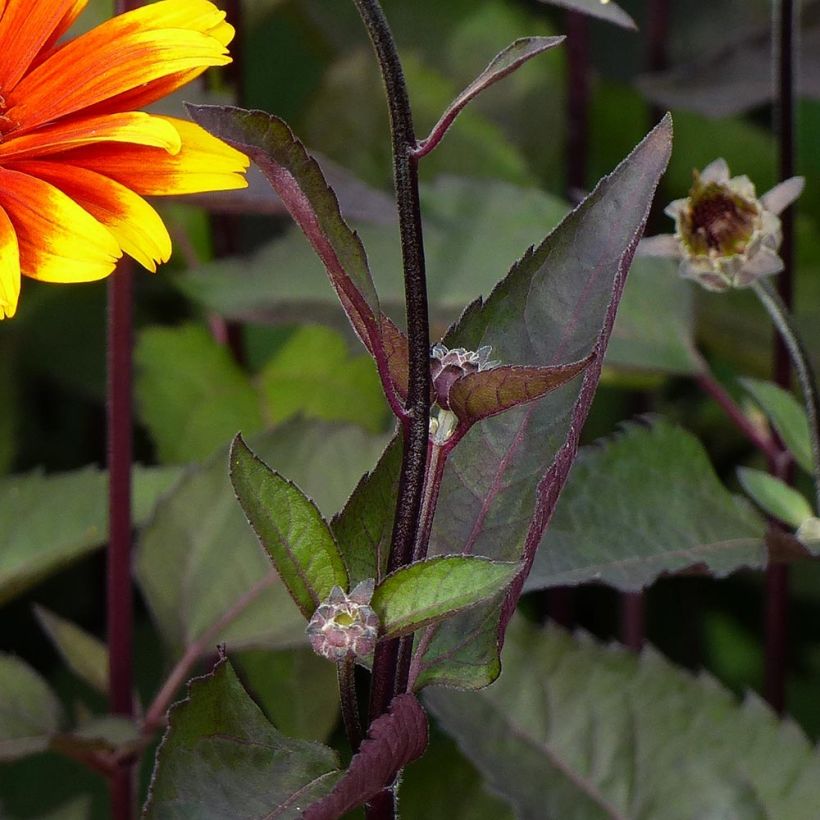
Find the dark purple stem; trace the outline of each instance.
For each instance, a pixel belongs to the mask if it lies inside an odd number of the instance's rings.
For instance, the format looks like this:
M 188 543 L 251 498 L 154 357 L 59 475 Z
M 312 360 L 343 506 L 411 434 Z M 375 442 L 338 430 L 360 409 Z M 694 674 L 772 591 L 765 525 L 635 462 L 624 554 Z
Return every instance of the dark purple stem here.
M 579 201 L 585 191 L 588 160 L 588 138 L 589 80 L 589 58 L 588 21 L 585 15 L 575 12 L 567 12 L 568 83 L 567 187 L 568 196 L 571 202 Z
M 777 77 L 776 117 L 779 142 L 779 174 L 781 181 L 794 175 L 795 163 L 794 111 L 795 11 L 793 0 L 780 0 L 774 3 L 774 46 Z M 765 681 L 764 695 L 772 707 L 781 714 L 784 709 L 786 686 L 786 649 L 788 641 L 789 572 L 785 565 L 770 566 L 766 576 Z M 783 240 L 780 252 L 785 268 L 778 277 L 778 290 L 787 309 L 791 309 L 793 298 L 794 225 L 792 208 L 788 208 L 781 216 Z M 791 379 L 791 370 L 788 350 L 778 334 L 775 339 L 774 362 L 774 380 L 779 385 L 789 390 Z
M 388 569 L 393 571 L 410 563 L 416 540 L 425 478 L 430 406 L 429 329 L 417 162 L 412 154 L 416 141 L 406 84 L 393 37 L 378 0 L 354 0 L 375 50 L 386 89 L 391 127 L 395 185 L 401 237 L 409 346 L 409 377 L 404 446 Z M 386 712 L 396 692 L 396 677 L 398 657 L 398 640 L 379 643 L 374 659 L 369 717 L 371 721 Z M 368 818 L 389 816 L 368 811 Z
M 635 652 L 640 652 L 643 647 L 645 639 L 645 628 L 646 616 L 645 597 L 642 592 L 628 592 L 621 595 L 621 642 L 629 649 Z
M 354 754 L 358 751 L 363 738 L 355 680 L 355 658 L 350 654 L 344 660 L 337 662 L 337 674 L 340 697 L 341 710 L 346 734 L 352 750 Z
M 131 485 L 133 425 L 132 412 L 133 286 L 133 267 L 131 261 L 124 258 L 108 280 L 107 357 L 107 443 L 109 478 L 109 539 L 107 555 L 107 641 L 109 657 L 109 707 L 114 714 L 133 717 L 133 596 L 131 578 Z M 132 767 L 126 763 L 113 772 L 110 783 L 110 807 L 112 820 L 130 820 L 134 815 L 134 799 Z M 117 0 L 115 11 L 122 13 L 138 7 L 140 3 L 133 0 Z

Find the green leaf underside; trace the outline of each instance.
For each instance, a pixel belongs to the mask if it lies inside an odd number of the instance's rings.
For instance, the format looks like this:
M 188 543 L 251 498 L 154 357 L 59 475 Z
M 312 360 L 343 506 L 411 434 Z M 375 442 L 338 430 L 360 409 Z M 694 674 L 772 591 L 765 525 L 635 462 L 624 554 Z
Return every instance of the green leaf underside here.
M 334 752 L 321 744 L 287 738 L 273 727 L 245 691 L 228 661 L 222 659 L 210 675 L 191 681 L 189 698 L 172 708 L 166 733 L 157 755 L 145 816 L 157 820 L 257 820 L 264 817 L 298 818 L 306 806 L 328 793 L 338 778 L 338 761 Z
M 108 690 L 108 652 L 105 643 L 95 636 L 82 629 L 72 622 L 60 617 L 41 606 L 35 606 L 36 617 L 69 668 L 76 675 L 94 689 L 102 694 L 106 694 Z
M 366 579 L 381 579 L 386 572 L 402 454 L 401 438 L 397 437 L 392 440 L 371 472 L 364 475 L 342 510 L 331 520 L 331 527 L 349 572 L 351 588 Z
M 163 638 L 176 655 L 211 628 L 213 624 L 256 586 L 268 579 L 270 583 L 208 647 L 211 652 L 218 642 L 227 642 L 230 648 L 249 647 L 285 648 L 304 644 L 304 619 L 273 569 L 238 504 L 228 476 L 228 457 L 224 449 L 201 466 L 190 469 L 174 491 L 158 506 L 155 517 L 141 535 L 136 558 L 136 576 Z M 250 441 L 256 453 L 306 488 L 326 515 L 341 507 L 353 488 L 353 480 L 375 461 L 386 439 L 372 436 L 356 427 L 320 422 L 294 421 Z
M 58 730 L 62 717 L 60 702 L 42 677 L 23 661 L 11 655 L 0 653 L 0 743 L 0 761 L 12 760 L 45 750 L 48 746 L 52 735 Z
M 585 359 L 596 344 L 609 316 L 613 290 L 624 275 L 622 261 L 636 245 L 657 181 L 665 167 L 670 152 L 671 124 L 664 120 L 537 249 L 529 251 L 485 301 L 471 304 L 444 343 L 476 350 L 483 345 L 493 346 L 493 357 L 507 363 L 546 366 Z M 475 425 L 451 454 L 445 470 L 431 541 L 431 554 L 477 553 L 498 560 L 520 560 L 536 499 L 536 487 L 567 439 L 575 433 L 572 419 L 576 403 L 582 385 L 598 374 L 594 367 L 578 382 L 568 383 L 533 403 L 513 409 Z M 452 683 L 454 669 L 464 667 L 457 653 L 476 654 L 475 640 L 465 643 L 463 635 L 477 628 L 473 622 L 481 617 L 475 611 L 440 624 L 425 654 L 423 680 L 430 684 L 438 675 Z M 490 683 L 498 668 L 496 659 L 480 669 L 470 663 L 470 685 Z M 481 657 L 490 658 L 500 635 L 480 621 Z
M 610 0 L 603 1 L 599 0 L 539 0 L 545 4 L 567 9 L 571 11 L 601 19 L 624 28 L 636 30 L 637 26 L 632 18 L 615 3 Z
M 803 469 L 810 473 L 813 469 L 807 417 L 804 408 L 791 393 L 772 383 L 744 377 L 740 382 L 768 417 L 778 434 L 797 462 Z
M 230 459 L 230 475 L 237 497 L 251 525 L 303 615 L 309 619 L 322 601 L 328 596 L 335 585 L 347 591 L 348 579 L 346 568 L 328 526 L 315 505 L 298 487 L 270 468 L 249 449 L 239 435 L 232 445 Z
M 470 607 L 497 594 L 507 586 L 520 568 L 519 563 L 500 563 L 476 556 L 442 556 L 415 563 L 391 573 L 376 587 L 371 604 L 379 617 L 384 636 L 392 638 L 415 631 L 425 625 L 442 619 L 462 609 Z
M 741 467 L 737 472 L 741 486 L 756 504 L 766 513 L 794 528 L 798 527 L 813 514 L 811 506 L 803 495 L 778 478 L 760 470 Z
M 159 327 L 147 328 L 140 333 L 135 352 L 137 375 L 135 389 L 141 420 L 146 424 L 157 447 L 159 458 L 166 462 L 181 463 L 205 458 L 232 438 L 239 429 L 251 434 L 261 429 L 263 425 L 260 401 L 250 380 L 234 360 L 226 347 L 218 343 L 204 326 L 190 324 L 175 328 Z
M 369 345 L 380 335 L 378 320 L 380 307 L 361 240 L 342 218 L 336 196 L 328 186 L 318 165 L 283 120 L 261 111 L 251 111 L 225 106 L 188 106 L 191 116 L 204 128 L 248 155 L 261 169 L 281 198 L 323 263 L 352 323 L 363 341 Z
M 604 583 L 624 591 L 636 591 L 654 582 L 659 576 L 699 566 L 720 577 L 743 567 L 760 567 L 766 564 L 765 524 L 746 501 L 729 493 L 718 479 L 700 442 L 691 434 L 665 420 L 657 420 L 650 426 L 628 424 L 615 437 L 581 449 L 550 525 L 541 541 L 527 585 L 528 590 L 593 582 Z
M 107 540 L 107 473 L 91 467 L 72 472 L 50 475 L 37 472 L 0 479 L 0 527 L 3 543 L 0 553 L 0 604 L 12 599 L 43 579 L 61 570 L 74 561 L 95 550 Z M 134 471 L 133 519 L 136 525 L 144 523 L 153 509 L 159 496 L 173 484 L 179 474 L 176 469 L 136 467 Z
M 521 621 L 512 623 L 505 647 L 504 671 L 496 684 L 477 693 L 428 692 L 424 700 L 492 786 L 512 804 L 519 818 L 588 820 L 662 817 L 666 820 L 683 820 L 694 817 L 782 818 L 813 820 L 820 797 L 820 756 L 795 724 L 781 721 L 755 695 L 748 695 L 742 704 L 707 675 L 694 676 L 678 668 L 649 648 L 640 657 L 620 648 L 601 646 L 586 636 L 572 637 L 557 629 L 540 630 Z
M 451 389 L 448 398 L 451 410 L 462 420 L 466 419 L 472 422 L 497 414 L 520 404 L 537 399 L 574 378 L 590 364 L 591 357 L 583 361 L 551 367 L 501 366 L 467 375 L 458 380 Z

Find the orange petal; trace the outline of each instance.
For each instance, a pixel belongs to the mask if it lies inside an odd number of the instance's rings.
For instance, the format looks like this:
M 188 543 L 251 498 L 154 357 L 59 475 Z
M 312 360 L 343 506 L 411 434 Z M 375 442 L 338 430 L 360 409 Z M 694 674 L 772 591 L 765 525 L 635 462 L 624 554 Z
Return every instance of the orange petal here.
M 17 237 L 13 226 L 6 211 L 0 208 L 0 319 L 13 317 L 15 315 L 20 291 L 20 263 Z
M 76 0 L 7 0 L 0 22 L 0 41 L 3 45 L 0 55 L 0 86 L 5 94 L 10 94 L 34 61 L 41 49 L 49 43 L 51 37 L 75 5 Z
M 46 182 L 19 172 L 0 167 L 0 206 L 6 210 L 16 233 L 19 245 L 21 273 L 32 278 L 50 282 L 77 282 L 92 281 L 103 278 L 111 273 L 122 252 L 112 234 L 97 220 L 61 191 Z
M 88 0 L 75 0 L 65 15 L 41 50 L 35 64 L 43 60 L 54 47 L 60 37 L 67 32 L 77 19 L 88 4 Z
M 180 29 L 148 30 L 130 25 L 113 26 L 130 15 L 121 15 L 63 46 L 20 81 L 13 93 L 8 95 L 5 116 L 20 129 L 26 130 L 108 100 L 142 85 L 172 75 L 210 66 L 227 64 L 231 60 L 224 47 L 218 40 L 202 32 Z
M 247 157 L 211 135 L 199 126 L 188 121 L 171 118 L 164 118 L 177 129 L 182 139 L 182 148 L 175 156 L 154 148 L 140 146 L 99 144 L 66 152 L 61 156 L 66 162 L 96 171 L 116 180 L 141 195 L 174 195 L 243 188 L 248 185 L 243 175 L 249 164 Z
M 157 263 L 167 261 L 171 254 L 171 239 L 158 213 L 141 197 L 123 185 L 95 172 L 63 163 L 33 161 L 14 164 L 15 169 L 54 185 L 98 220 L 109 230 L 124 251 L 149 270 L 156 272 Z
M 181 138 L 176 128 L 165 119 L 142 112 L 130 112 L 92 117 L 80 117 L 62 121 L 19 136 L 10 135 L 6 140 L 0 143 L 0 162 L 6 162 L 12 159 L 32 158 L 51 154 L 73 148 L 102 142 L 127 143 L 152 146 L 175 154 L 181 149 Z

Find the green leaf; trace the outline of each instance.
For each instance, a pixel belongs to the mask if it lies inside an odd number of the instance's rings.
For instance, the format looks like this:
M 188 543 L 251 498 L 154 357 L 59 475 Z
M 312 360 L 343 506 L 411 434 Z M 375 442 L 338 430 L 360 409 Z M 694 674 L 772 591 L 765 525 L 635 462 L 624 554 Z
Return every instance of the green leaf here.
M 331 532 L 314 503 L 294 484 L 270 468 L 249 449 L 241 437 L 237 436 L 232 445 L 230 456 L 230 476 L 236 494 L 249 522 L 303 615 L 309 619 L 335 586 L 348 590 L 347 571 Z
M 107 540 L 107 474 L 92 466 L 77 471 L 47 476 L 37 472 L 0 479 L 0 530 L 3 534 L 3 547 L 0 551 L 0 603 L 10 600 L 43 579 L 59 571 L 77 559 L 97 549 Z M 178 475 L 177 469 L 137 468 L 134 474 L 133 516 L 135 525 L 140 525 L 148 518 L 159 496 L 173 484 Z
M 388 412 L 377 373 L 370 357 L 363 355 L 351 357 L 345 340 L 333 330 L 319 326 L 303 326 L 294 332 L 259 373 L 259 384 L 265 404 L 265 415 L 270 422 L 278 423 L 299 414 L 309 418 L 356 423 L 375 433 L 385 430 Z
M 549 527 L 540 544 L 526 588 L 534 589 L 599 581 L 625 591 L 638 591 L 661 576 L 699 565 L 718 577 L 745 567 L 761 567 L 766 565 L 765 524 L 746 501 L 731 495 L 718 479 L 703 447 L 693 435 L 661 419 L 649 426 L 630 424 L 612 439 L 581 449 Z
M 494 596 L 507 586 L 521 568 L 520 564 L 495 562 L 482 557 L 457 555 L 437 557 L 417 562 L 391 573 L 376 587 L 371 603 L 380 620 L 383 636 L 391 638 L 410 633 L 428 624 L 436 622 Z
M 282 651 L 249 650 L 236 655 L 233 661 L 246 687 L 277 729 L 289 737 L 296 737 L 308 740 L 326 741 L 339 721 L 339 698 L 336 668 L 308 648 Z
M 204 636 L 208 638 L 207 652 L 224 640 L 232 648 L 258 646 L 282 648 L 305 643 L 304 622 L 247 523 L 229 481 L 226 452 L 222 451 L 200 466 L 190 469 L 174 491 L 158 505 L 154 518 L 141 534 L 135 564 L 137 579 L 163 637 L 176 655 Z M 327 516 L 340 507 L 349 495 L 356 477 L 375 461 L 384 444 L 384 438 L 371 436 L 358 427 L 295 421 L 251 441 L 257 453 L 295 479 L 315 498 L 319 507 Z M 231 623 L 210 638 L 215 624 L 240 602 L 245 601 Z M 249 590 L 257 590 L 258 596 L 248 601 Z
M 332 530 L 349 572 L 351 588 L 363 580 L 382 578 L 386 572 L 397 496 L 398 479 L 402 457 L 402 445 L 400 437 L 395 437 L 386 448 L 373 470 L 363 476 L 342 510 L 330 521 Z
M 527 252 L 485 301 L 477 301 L 467 308 L 457 326 L 445 338 L 445 345 L 476 350 L 487 344 L 502 363 L 546 366 L 582 359 L 595 350 L 598 358 L 577 382 L 571 382 L 534 402 L 476 424 L 450 455 L 446 465 L 431 537 L 431 554 L 477 553 L 496 560 L 531 561 L 569 469 L 600 373 L 601 364 L 634 248 L 642 231 L 657 182 L 666 165 L 671 148 L 671 122 L 665 119 L 538 247 Z M 498 614 L 495 630 L 475 612 L 439 623 L 422 660 L 422 679 L 429 684 L 438 675 L 457 684 L 456 670 L 469 672 L 469 686 L 489 684 L 498 670 L 497 647 L 517 591 L 514 586 L 510 600 Z M 483 645 L 464 638 L 479 628 Z M 459 652 L 467 653 L 470 663 L 460 660 Z M 479 655 L 487 660 L 479 667 L 475 662 Z
M 764 512 L 794 528 L 798 528 L 803 522 L 812 517 L 813 513 L 811 506 L 804 496 L 777 477 L 756 469 L 739 467 L 737 473 L 741 486 L 752 499 Z
M 519 818 L 613 818 L 658 817 L 673 820 L 696 817 L 782 818 L 812 820 L 820 797 L 820 755 L 794 722 L 783 722 L 757 697 L 750 694 L 742 704 L 707 675 L 695 676 L 676 667 L 650 648 L 638 656 L 623 649 L 599 645 L 584 635 L 574 638 L 555 628 L 542 630 L 520 621 L 512 624 L 505 648 L 504 671 L 496 684 L 477 693 L 428 692 L 424 701 L 485 777 L 490 787 L 510 801 Z
M 73 623 L 58 616 L 43 607 L 35 605 L 35 615 L 43 628 L 72 672 L 98 692 L 106 694 L 108 690 L 108 652 L 105 643 Z
M 740 379 L 742 385 L 766 414 L 776 431 L 799 465 L 810 474 L 813 470 L 807 417 L 804 408 L 790 392 L 770 382 L 748 378 Z
M 52 735 L 58 730 L 62 717 L 62 711 L 59 701 L 44 679 L 22 660 L 7 654 L 0 654 L 0 740 L 0 761 L 12 760 L 39 752 L 48 748 Z
M 228 661 L 222 658 L 210 675 L 194 679 L 189 686 L 189 698 L 171 708 L 168 728 L 158 752 L 149 795 L 143 815 L 150 820 L 175 820 L 186 817 L 201 820 L 256 820 L 261 817 L 298 818 L 306 805 L 328 793 L 338 778 L 338 761 L 334 751 L 320 744 L 287 738 L 272 726 L 244 689 Z
M 159 458 L 165 462 L 177 463 L 203 459 L 211 454 L 216 448 L 225 444 L 240 430 L 249 435 L 261 429 L 263 424 L 260 401 L 249 379 L 233 359 L 228 349 L 218 343 L 203 326 L 189 324 L 174 328 L 150 327 L 140 333 L 135 352 L 137 372 L 135 390 L 141 421 L 147 426 L 156 445 Z

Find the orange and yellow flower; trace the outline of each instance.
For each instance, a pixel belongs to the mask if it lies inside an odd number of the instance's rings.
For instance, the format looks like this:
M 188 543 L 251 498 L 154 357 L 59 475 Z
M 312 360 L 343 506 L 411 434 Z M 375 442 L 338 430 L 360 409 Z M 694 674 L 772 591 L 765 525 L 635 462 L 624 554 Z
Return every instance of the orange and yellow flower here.
M 235 32 L 210 0 L 163 0 L 118 16 L 67 43 L 60 40 L 89 0 L 0 0 L 0 319 L 16 314 L 22 275 L 46 282 L 85 282 L 107 277 L 124 251 L 151 271 L 171 256 L 171 240 L 161 218 L 143 197 L 243 188 L 248 159 L 191 122 L 137 111 L 189 82 L 207 68 L 230 63 L 227 47 Z

